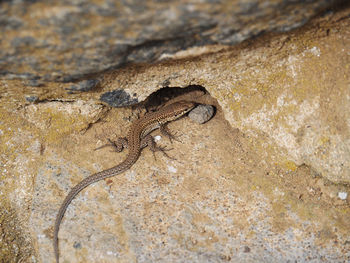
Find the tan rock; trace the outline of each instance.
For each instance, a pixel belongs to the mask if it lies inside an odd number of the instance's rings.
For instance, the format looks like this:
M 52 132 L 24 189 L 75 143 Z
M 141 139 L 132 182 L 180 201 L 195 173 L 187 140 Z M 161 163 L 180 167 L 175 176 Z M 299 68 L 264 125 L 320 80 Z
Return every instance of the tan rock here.
M 190 85 L 200 85 L 210 92 L 211 96 L 195 97 L 216 106 L 216 115 L 202 126 L 185 118 L 170 124 L 169 128 L 179 134 L 181 142 L 173 142 L 170 154 L 176 161 L 157 154 L 155 160 L 151 152 L 145 149 L 136 164 L 128 171 L 118 176 L 92 185 L 78 195 L 68 209 L 59 232 L 61 262 L 252 262 L 310 261 L 321 262 L 344 262 L 349 260 L 349 194 L 349 186 L 340 182 L 349 183 L 349 65 L 350 29 L 349 9 L 335 14 L 316 19 L 308 26 L 284 35 L 268 35 L 240 45 L 196 58 L 160 62 L 154 66 L 144 65 L 132 66 L 102 75 L 99 90 L 81 93 L 67 93 L 65 89 L 73 84 L 49 83 L 42 87 L 27 87 L 17 80 L 4 80 L 0 82 L 1 95 L 0 202 L 11 214 L 0 214 L 0 220 L 10 220 L 11 224 L 0 224 L 0 237 L 10 237 L 14 222 L 18 225 L 17 238 L 12 238 L 14 246 L 3 246 L 7 260 L 16 253 L 5 251 L 10 248 L 23 247 L 18 256 L 26 262 L 53 262 L 52 233 L 55 216 L 62 201 L 70 189 L 83 178 L 93 173 L 117 164 L 125 157 L 125 153 L 110 153 L 109 148 L 93 151 L 108 139 L 125 135 L 128 127 L 138 114 L 131 109 L 105 107 L 99 100 L 102 94 L 120 89 L 132 99 L 144 100 L 153 92 L 163 87 L 186 87 Z M 171 144 L 162 138 L 158 143 L 162 145 Z

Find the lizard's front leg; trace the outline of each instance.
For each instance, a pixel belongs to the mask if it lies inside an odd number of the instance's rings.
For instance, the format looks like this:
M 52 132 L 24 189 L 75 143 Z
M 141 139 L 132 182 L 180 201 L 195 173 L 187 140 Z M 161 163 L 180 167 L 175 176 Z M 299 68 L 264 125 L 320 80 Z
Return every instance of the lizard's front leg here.
M 163 125 L 160 125 L 159 129 L 161 133 L 161 134 L 169 138 L 169 139 L 172 144 L 172 140 L 174 140 L 180 142 L 182 142 L 176 138 L 179 137 L 171 133 L 169 129 L 166 124 L 161 124 Z

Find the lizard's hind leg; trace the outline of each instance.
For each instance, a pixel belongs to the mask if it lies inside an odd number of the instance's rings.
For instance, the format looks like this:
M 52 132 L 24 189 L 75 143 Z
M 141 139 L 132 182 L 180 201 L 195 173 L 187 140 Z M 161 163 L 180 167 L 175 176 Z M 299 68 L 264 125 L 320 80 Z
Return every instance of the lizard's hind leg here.
M 126 137 L 120 137 L 116 140 L 118 141 L 113 141 L 110 139 L 108 139 L 109 143 L 107 144 L 105 144 L 99 147 L 94 149 L 94 150 L 98 150 L 105 147 L 109 147 L 110 146 L 114 148 L 114 152 L 119 152 L 123 151 L 123 149 L 128 147 L 128 141 Z

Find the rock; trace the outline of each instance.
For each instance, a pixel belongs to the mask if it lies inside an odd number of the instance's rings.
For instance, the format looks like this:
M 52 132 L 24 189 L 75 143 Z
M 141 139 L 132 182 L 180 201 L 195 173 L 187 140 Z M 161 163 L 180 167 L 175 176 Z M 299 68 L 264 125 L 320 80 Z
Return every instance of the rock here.
M 196 122 L 200 124 L 202 124 L 208 121 L 212 118 L 214 114 L 214 110 L 213 106 L 209 105 L 199 105 L 188 114 L 189 118 Z
M 339 1 L 320 0 L 316 1 L 269 1 L 265 2 L 253 1 L 203 1 L 197 2 L 161 1 L 142 3 L 134 0 L 125 2 L 121 1 L 66 1 L 58 3 L 42 1 L 2 1 L 1 6 L 0 31 L 5 36 L 0 43 L 0 75 L 9 79 L 14 78 L 34 79 L 40 77 L 44 80 L 70 82 L 88 75 L 119 67 L 131 62 L 152 62 L 163 56 L 193 47 L 216 44 L 223 45 L 232 45 L 265 32 L 278 31 L 286 31 L 304 24 L 312 17 Z
M 349 86 L 350 9 L 344 9 L 316 18 L 305 27 L 286 33 L 265 35 L 230 48 L 207 47 L 200 57 L 192 57 L 190 49 L 156 64 L 130 65 L 86 78 L 99 80 L 98 88 L 83 92 L 67 93 L 67 88 L 78 84 L 47 82 L 41 87 L 23 85 L 23 80 L 3 79 L 0 84 L 0 196 L 0 246 L 1 261 L 42 262 L 54 260 L 52 244 L 53 225 L 59 206 L 71 188 L 84 178 L 94 173 L 118 164 L 125 158 L 125 153 L 115 153 L 107 148 L 94 150 L 111 139 L 126 135 L 131 123 L 147 110 L 135 108 L 135 104 L 153 96 L 155 101 L 169 103 L 175 94 L 176 100 L 187 99 L 216 107 L 215 116 L 203 124 L 194 123 L 183 117 L 167 126 L 179 139 L 172 142 L 159 136 L 156 143 L 166 148 L 171 159 L 145 149 L 133 167 L 124 173 L 91 185 L 77 195 L 67 210 L 59 233 L 60 261 L 81 262 L 188 262 L 288 262 L 345 262 L 349 261 L 349 149 Z M 75 29 L 70 27 L 74 17 L 61 32 L 68 34 Z M 7 27 L 20 27 L 19 21 L 12 19 Z M 27 45 L 37 45 L 37 41 L 24 39 Z M 61 15 L 65 18 L 66 9 L 55 9 Z M 134 106 L 126 108 L 117 107 L 123 105 Z M 30 4 L 40 6 L 39 1 Z M 20 41 L 14 43 L 20 49 Z

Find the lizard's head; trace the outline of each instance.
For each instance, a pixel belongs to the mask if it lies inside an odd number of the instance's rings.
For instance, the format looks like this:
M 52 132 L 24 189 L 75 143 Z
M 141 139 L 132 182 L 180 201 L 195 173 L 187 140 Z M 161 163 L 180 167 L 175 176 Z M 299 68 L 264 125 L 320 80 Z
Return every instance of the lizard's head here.
M 172 119 L 174 120 L 184 115 L 193 109 L 196 105 L 196 103 L 189 101 L 182 100 L 182 101 L 175 102 L 163 108 L 167 111 L 170 112 L 172 112 L 173 117 Z

